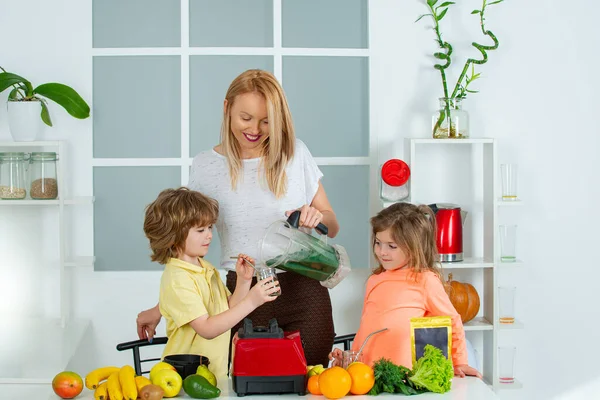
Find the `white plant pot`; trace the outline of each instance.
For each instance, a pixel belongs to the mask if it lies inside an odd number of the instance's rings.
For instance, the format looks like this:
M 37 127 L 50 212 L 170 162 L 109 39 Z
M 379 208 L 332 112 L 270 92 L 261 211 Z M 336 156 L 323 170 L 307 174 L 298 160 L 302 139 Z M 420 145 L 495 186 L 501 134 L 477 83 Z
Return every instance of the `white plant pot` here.
M 40 101 L 8 101 L 7 104 L 9 129 L 13 140 L 17 142 L 26 141 L 35 141 L 37 137 L 41 134 L 44 124 L 41 118 L 41 106 Z

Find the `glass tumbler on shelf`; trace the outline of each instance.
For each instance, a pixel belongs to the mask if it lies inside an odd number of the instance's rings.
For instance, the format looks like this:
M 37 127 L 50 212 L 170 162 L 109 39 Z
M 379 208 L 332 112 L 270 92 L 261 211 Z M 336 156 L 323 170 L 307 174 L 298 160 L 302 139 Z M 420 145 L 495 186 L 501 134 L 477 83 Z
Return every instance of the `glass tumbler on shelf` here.
M 515 320 L 515 299 L 516 287 L 504 287 L 502 286 L 498 288 L 499 304 L 499 320 L 500 324 L 514 324 Z
M 279 281 L 276 272 L 275 268 L 266 267 L 262 267 L 262 268 L 257 266 L 256 273 L 257 282 L 267 278 L 272 277 L 274 282 L 277 287 L 279 287 Z M 281 290 L 279 290 L 271 294 L 271 296 L 277 296 L 281 295 Z
M 56 153 L 52 152 L 32 152 L 30 159 L 30 195 L 32 199 L 46 200 L 55 199 L 58 197 L 58 186 L 56 162 L 57 158 Z
M 516 254 L 516 237 L 517 225 L 499 225 L 500 241 L 500 258 L 501 262 L 507 263 L 516 262 L 517 259 Z
M 384 201 L 394 202 L 406 199 L 409 195 L 408 184 L 408 180 L 410 176 L 410 169 L 404 161 L 397 159 L 390 159 L 384 163 L 381 169 L 381 183 L 380 198 Z
M 507 347 L 498 347 L 498 364 L 499 382 L 501 383 L 510 384 L 514 383 L 515 379 L 514 374 L 514 370 L 516 351 L 516 347 L 512 346 Z
M 501 164 L 502 197 L 502 201 L 514 201 L 518 200 L 517 193 L 517 164 Z
M 27 191 L 26 187 L 26 155 L 22 152 L 9 152 L 5 153 L 0 153 L 0 199 L 25 199 Z
M 432 128 L 433 138 L 438 139 L 458 139 L 469 138 L 469 115 L 466 111 L 462 109 L 462 98 L 440 98 L 440 109 L 432 116 Z

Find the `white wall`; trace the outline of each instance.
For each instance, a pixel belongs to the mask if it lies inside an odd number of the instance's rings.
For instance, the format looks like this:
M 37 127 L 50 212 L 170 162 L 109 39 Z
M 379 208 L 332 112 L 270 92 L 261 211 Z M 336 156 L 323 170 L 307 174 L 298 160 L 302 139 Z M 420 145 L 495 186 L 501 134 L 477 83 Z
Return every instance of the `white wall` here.
M 489 53 L 490 62 L 482 67 L 483 78 L 475 84 L 481 92 L 468 98 L 464 107 L 470 112 L 472 136 L 498 138 L 500 162 L 518 162 L 520 169 L 520 192 L 527 204 L 515 212 L 520 226 L 519 252 L 528 265 L 508 278 L 519 279 L 518 315 L 526 324 L 525 332 L 501 333 L 500 342 L 514 339 L 518 345 L 517 375 L 526 384 L 522 391 L 502 392 L 502 398 L 592 398 L 592 390 L 600 388 L 600 374 L 596 368 L 600 350 L 593 342 L 598 327 L 595 290 L 600 274 L 594 263 L 594 245 L 600 236 L 595 232 L 600 220 L 592 205 L 599 194 L 598 163 L 593 156 L 598 149 L 600 132 L 596 118 L 600 105 L 598 80 L 594 70 L 600 58 L 595 51 L 594 15 L 600 12 L 599 4 L 583 0 L 532 2 L 508 1 L 490 9 L 486 24 L 500 39 L 500 49 Z M 418 24 L 412 22 L 426 10 L 421 1 L 371 0 L 371 73 L 373 126 L 378 137 L 380 161 L 403 154 L 401 137 L 427 137 L 431 112 L 436 106 L 440 91 L 439 75 L 431 67 L 436 43 L 425 19 Z M 91 1 L 73 0 L 0 0 L 0 65 L 39 83 L 55 81 L 73 85 L 91 104 L 92 84 L 91 39 Z M 0 224 L 12 228 L 0 230 L 0 270 L 3 275 L 0 287 L 8 301 L 0 305 L 3 317 L 30 314 L 53 317 L 58 314 L 55 243 L 52 212 L 16 213 L 0 210 Z M 118 364 L 130 361 L 129 354 L 116 354 L 115 343 L 135 339 L 135 317 L 138 311 L 156 302 L 159 273 L 119 273 L 82 270 L 73 272 L 73 312 L 76 317 L 91 318 L 99 352 L 106 352 L 102 361 Z M 91 120 L 77 122 L 58 107 L 51 106 L 55 127 L 46 131 L 44 139 L 69 139 L 71 188 L 76 195 L 91 195 Z M 474 39 L 480 40 L 476 18 L 468 13 L 481 2 L 469 0 L 447 15 L 443 32 L 456 49 L 453 74 L 457 74 L 467 54 L 477 56 L 468 43 Z M 356 272 L 353 277 L 332 292 L 338 334 L 355 331 L 366 271 Z M 75 212 L 76 248 L 80 255 L 92 252 L 90 208 Z M 0 141 L 9 139 L 4 105 L 0 109 Z M 50 260 L 49 266 L 35 263 L 41 258 Z

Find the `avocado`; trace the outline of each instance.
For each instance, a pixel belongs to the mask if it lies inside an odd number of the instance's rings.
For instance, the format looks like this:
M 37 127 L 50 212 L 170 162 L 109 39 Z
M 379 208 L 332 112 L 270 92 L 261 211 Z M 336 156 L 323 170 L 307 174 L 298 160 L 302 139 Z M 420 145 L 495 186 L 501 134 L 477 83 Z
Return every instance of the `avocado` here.
M 207 379 L 202 376 L 194 374 L 195 375 L 190 375 L 184 379 L 183 384 L 183 388 L 186 394 L 192 398 L 201 399 L 210 399 L 215 398 L 220 396 L 221 390 L 211 384 Z

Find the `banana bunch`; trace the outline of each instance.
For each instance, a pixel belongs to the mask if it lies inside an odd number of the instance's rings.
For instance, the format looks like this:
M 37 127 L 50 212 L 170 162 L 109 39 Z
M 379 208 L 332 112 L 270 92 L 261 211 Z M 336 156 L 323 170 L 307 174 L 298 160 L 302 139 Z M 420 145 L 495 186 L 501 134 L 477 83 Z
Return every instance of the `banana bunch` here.
M 138 396 L 138 392 L 145 386 L 151 384 L 150 380 L 142 376 L 135 376 L 135 371 L 131 366 L 126 365 L 121 368 L 115 367 L 105 367 L 99 368 L 89 373 L 84 380 L 87 388 L 94 391 L 94 400 L 136 400 Z
M 311 366 L 312 365 L 307 366 L 307 377 L 310 377 L 316 375 L 320 375 L 325 369 L 323 365 L 321 364 L 317 364 L 319 365 Z

